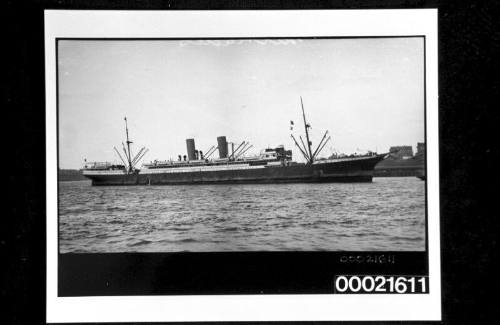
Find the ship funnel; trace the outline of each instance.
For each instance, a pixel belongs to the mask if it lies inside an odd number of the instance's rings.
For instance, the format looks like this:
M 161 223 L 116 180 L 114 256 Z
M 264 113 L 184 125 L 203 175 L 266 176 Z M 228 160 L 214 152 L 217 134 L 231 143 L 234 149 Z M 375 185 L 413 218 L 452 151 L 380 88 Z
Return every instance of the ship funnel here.
M 219 158 L 227 158 L 228 154 L 228 144 L 225 136 L 218 136 L 217 139 L 219 154 Z
M 194 139 L 186 139 L 187 153 L 189 161 L 190 160 L 196 160 L 195 148 L 195 144 Z

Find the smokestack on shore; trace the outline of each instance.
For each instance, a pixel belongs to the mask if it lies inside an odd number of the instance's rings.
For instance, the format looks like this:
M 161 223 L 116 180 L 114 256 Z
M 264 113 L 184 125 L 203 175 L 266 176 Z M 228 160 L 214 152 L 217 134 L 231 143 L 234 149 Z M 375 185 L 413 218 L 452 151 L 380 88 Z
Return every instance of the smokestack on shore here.
M 187 149 L 188 160 L 196 160 L 195 148 L 195 144 L 194 139 L 186 139 L 186 143 Z
M 227 158 L 228 154 L 228 144 L 225 136 L 218 136 L 217 139 L 219 154 L 219 158 Z

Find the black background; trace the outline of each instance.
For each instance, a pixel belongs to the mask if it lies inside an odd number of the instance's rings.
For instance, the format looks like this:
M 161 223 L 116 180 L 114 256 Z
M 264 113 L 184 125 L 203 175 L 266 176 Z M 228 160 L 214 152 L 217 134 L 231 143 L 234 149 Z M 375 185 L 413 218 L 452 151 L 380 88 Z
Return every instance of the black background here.
M 181 253 L 117 253 L 95 254 L 59 254 L 59 267 L 58 296 L 152 295 L 219 294 L 333 294 L 334 275 L 428 275 L 426 252 L 353 252 L 231 252 Z M 373 257 L 382 255 L 388 261 L 394 262 L 374 263 Z M 371 255 L 371 262 L 366 262 Z
M 498 81 L 499 33 L 495 23 L 498 19 L 498 8 L 493 8 L 495 2 L 477 1 L 444 2 L 440 1 L 177 1 L 109 1 L 105 6 L 103 1 L 8 1 L 3 3 L 2 20 L 9 22 L 4 34 L 3 59 L 3 71 L 7 71 L 3 89 L 3 130 L 8 132 L 3 137 L 3 169 L 8 179 L 5 197 L 9 203 L 7 213 L 3 215 L 2 238 L 0 242 L 3 257 L 2 270 L 2 296 L 7 299 L 3 308 L 8 324 L 43 324 L 45 320 L 45 148 L 43 9 L 272 9 L 315 9 L 414 8 L 439 7 L 439 89 L 442 261 L 443 323 L 450 324 L 492 323 L 497 297 L 487 295 L 498 289 L 498 280 L 491 279 L 493 263 L 498 255 L 496 250 L 498 238 L 497 209 L 490 209 L 489 202 L 493 202 L 495 181 L 498 177 L 492 166 L 498 162 L 498 136 L 493 131 L 499 123 L 498 112 Z

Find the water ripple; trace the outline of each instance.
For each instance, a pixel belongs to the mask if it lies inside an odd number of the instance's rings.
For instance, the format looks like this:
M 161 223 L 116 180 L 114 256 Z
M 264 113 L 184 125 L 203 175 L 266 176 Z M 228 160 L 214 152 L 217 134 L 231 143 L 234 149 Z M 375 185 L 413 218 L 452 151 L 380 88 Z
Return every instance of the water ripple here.
M 414 178 L 375 178 L 373 184 L 287 184 L 265 185 L 136 186 L 124 187 L 93 187 L 87 182 L 61 182 L 59 198 L 61 252 L 134 252 L 206 251 L 351 250 L 423 250 L 425 246 L 425 207 L 424 182 Z

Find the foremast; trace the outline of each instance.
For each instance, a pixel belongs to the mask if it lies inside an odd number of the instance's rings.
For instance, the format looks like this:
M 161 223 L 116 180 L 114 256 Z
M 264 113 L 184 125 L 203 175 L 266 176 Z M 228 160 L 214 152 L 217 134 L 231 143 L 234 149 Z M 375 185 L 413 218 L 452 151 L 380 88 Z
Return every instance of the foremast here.
M 309 123 L 308 125 L 306 119 L 305 114 L 302 97 L 300 96 L 302 112 L 303 114 L 303 120 L 306 137 L 307 143 L 307 147 L 309 155 L 309 162 L 312 163 L 313 161 L 313 157 L 311 149 L 312 142 L 310 141 L 308 129 L 310 128 L 310 127 Z
M 295 144 L 303 155 L 309 165 L 313 164 L 316 159 L 326 144 L 331 138 L 330 135 L 327 139 L 328 130 L 324 133 L 323 137 L 314 151 L 312 151 L 312 142 L 310 139 L 309 130 L 312 126 L 308 123 L 307 123 L 302 97 L 300 96 L 303 120 L 307 145 L 307 147 L 304 143 L 301 136 L 299 136 L 302 146 L 302 148 L 291 133 L 292 140 L 293 139 Z M 292 126 L 294 121 L 291 121 Z

